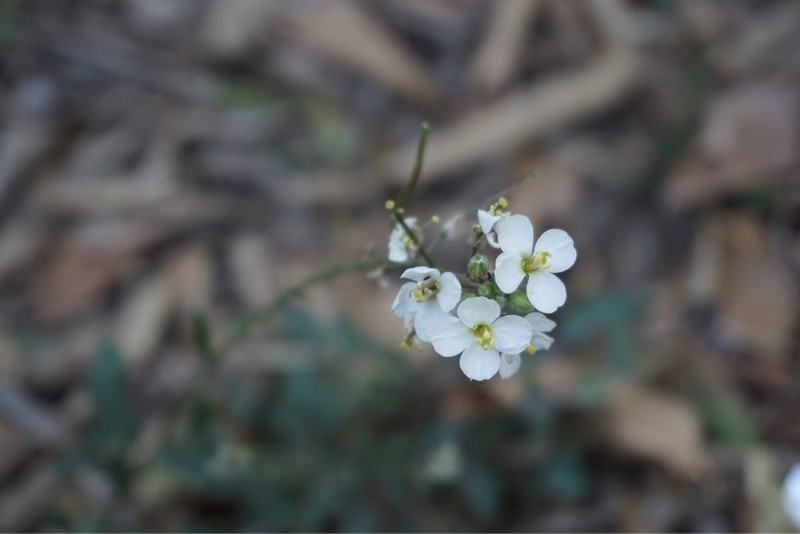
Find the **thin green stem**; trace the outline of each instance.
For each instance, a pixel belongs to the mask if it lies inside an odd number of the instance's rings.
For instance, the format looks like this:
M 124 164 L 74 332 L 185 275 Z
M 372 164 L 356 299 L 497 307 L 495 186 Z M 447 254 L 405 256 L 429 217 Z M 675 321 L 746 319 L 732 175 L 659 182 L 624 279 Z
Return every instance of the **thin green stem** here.
M 393 213 L 395 219 L 404 230 L 409 239 L 417 249 L 429 267 L 434 267 L 434 262 L 423 246 L 418 236 L 414 234 L 410 227 L 407 224 L 401 213 L 395 209 Z
M 476 289 L 479 287 L 479 284 L 473 281 L 465 275 L 461 274 L 456 274 L 457 277 L 462 286 L 462 287 L 466 287 Z
M 258 324 L 266 322 L 279 312 L 293 299 L 317 284 L 331 280 L 343 274 L 380 267 L 394 268 L 399 267 L 410 267 L 418 265 L 418 262 L 393 263 L 384 258 L 368 258 L 355 262 L 336 265 L 320 271 L 307 277 L 284 291 L 273 300 L 269 305 L 262 309 L 248 314 L 239 320 L 233 331 L 222 343 L 218 350 L 222 352 L 246 339 L 251 328 Z
M 422 167 L 427 140 L 430 128 L 427 123 L 423 123 L 417 148 L 415 163 L 408 181 L 398 196 L 396 206 L 401 209 L 407 205 L 409 200 L 415 189 L 421 174 Z
M 518 179 L 499 192 L 482 200 L 471 209 L 463 212 L 458 216 L 456 220 L 465 220 L 474 216 L 477 210 L 489 205 L 496 201 L 500 198 L 509 194 L 534 177 L 535 173 L 531 172 Z M 447 235 L 446 231 L 442 230 L 437 234 L 428 250 L 430 252 L 434 252 Z M 473 255 L 478 251 L 473 251 Z

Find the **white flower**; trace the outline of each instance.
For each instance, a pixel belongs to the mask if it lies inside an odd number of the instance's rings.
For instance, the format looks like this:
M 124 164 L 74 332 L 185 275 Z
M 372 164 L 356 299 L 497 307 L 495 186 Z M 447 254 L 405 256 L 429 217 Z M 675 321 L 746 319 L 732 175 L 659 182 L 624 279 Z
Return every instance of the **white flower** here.
M 507 202 L 505 198 L 501 197 L 497 202 L 491 205 L 488 211 L 478 210 L 477 215 L 479 225 L 489 244 L 495 248 L 499 248 L 495 226 L 500 220 L 509 216 L 508 212 L 501 211 L 508 206 Z
M 431 331 L 443 316 L 457 305 L 461 297 L 461 284 L 453 273 L 441 273 L 437 269 L 421 266 L 408 269 L 401 276 L 412 281 L 403 285 L 400 290 L 392 305 L 392 313 L 407 320 L 413 320 L 413 324 L 417 337 L 423 341 L 429 341 Z
M 411 240 L 404 228 L 400 224 L 396 224 L 393 229 L 390 235 L 388 245 L 389 252 L 388 259 L 393 262 L 400 263 L 407 261 L 414 255 L 419 245 Z M 406 224 L 418 240 L 421 239 L 416 217 L 410 217 L 404 220 Z
M 497 222 L 509 215 L 507 212 L 500 215 L 495 215 L 483 210 L 478 210 L 477 214 L 479 225 L 482 231 L 486 236 L 487 241 L 493 248 L 499 248 L 499 244 L 497 240 L 497 235 L 494 229 Z
M 532 332 L 531 344 L 534 350 L 546 350 L 550 348 L 554 340 L 551 336 L 546 334 L 552 331 L 557 324 L 540 313 L 534 312 L 525 316 L 525 318 L 531 326 Z
M 786 477 L 782 490 L 782 502 L 784 510 L 787 515 L 792 521 L 796 528 L 800 530 L 800 462 L 792 467 Z
M 460 367 L 466 376 L 474 380 L 487 380 L 497 373 L 500 363 L 500 352 L 519 353 L 530 344 L 531 334 L 530 324 L 520 316 L 500 316 L 500 306 L 494 301 L 484 297 L 475 297 L 464 301 L 457 309 L 458 318 L 448 315 L 442 317 L 438 324 L 433 330 L 430 341 L 433 345 L 436 352 L 443 356 L 449 357 L 461 354 Z
M 547 318 L 542 313 L 534 312 L 527 315 L 525 318 L 531 327 L 532 334 L 530 344 L 525 350 L 526 353 L 532 354 L 539 350 L 545 350 L 549 349 L 553 342 L 553 338 L 545 333 L 550 331 L 556 326 L 555 322 Z M 521 354 L 501 353 L 499 372 L 501 378 L 508 378 L 512 376 L 517 372 L 521 365 Z
M 495 281 L 500 289 L 507 294 L 514 292 L 526 276 L 528 277 L 526 292 L 531 304 L 538 310 L 545 313 L 552 313 L 566 302 L 566 289 L 563 283 L 554 273 L 560 273 L 571 267 L 577 259 L 573 241 L 565 231 L 557 229 L 548 230 L 541 235 L 534 245 L 534 229 L 529 219 L 522 215 L 512 215 L 496 223 L 499 244 L 503 252 L 497 258 L 495 272 Z

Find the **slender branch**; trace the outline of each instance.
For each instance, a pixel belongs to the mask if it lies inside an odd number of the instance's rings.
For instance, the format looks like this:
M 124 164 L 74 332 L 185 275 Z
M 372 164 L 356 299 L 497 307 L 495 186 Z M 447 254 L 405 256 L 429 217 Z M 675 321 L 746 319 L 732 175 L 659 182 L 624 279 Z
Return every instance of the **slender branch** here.
M 245 339 L 253 326 L 267 321 L 279 312 L 292 300 L 308 289 L 320 283 L 331 280 L 343 274 L 380 267 L 409 267 L 418 265 L 418 262 L 393 263 L 384 258 L 368 258 L 355 262 L 336 265 L 313 274 L 307 277 L 279 294 L 268 306 L 242 317 L 231 334 L 222 343 L 218 350 L 223 351 L 239 343 Z
M 415 163 L 408 181 L 398 196 L 397 203 L 397 207 L 401 209 L 406 206 L 417 185 L 421 173 L 424 156 L 425 148 L 430 128 L 427 123 L 423 123 L 417 148 Z
M 530 180 L 535 177 L 535 172 L 531 172 L 514 181 L 510 185 L 493 195 L 486 198 L 474 206 L 468 213 L 473 214 L 478 210 L 497 201 L 501 197 L 507 196 L 519 187 Z
M 395 219 L 404 230 L 409 239 L 417 248 L 417 249 L 429 267 L 434 267 L 435 264 L 423 246 L 418 236 L 414 234 L 410 227 L 407 224 L 405 220 L 396 208 L 393 213 Z
M 496 201 L 501 197 L 506 196 L 528 181 L 535 177 L 535 173 L 531 172 L 516 180 L 502 190 L 482 200 L 469 210 L 462 212 L 456 219 L 465 220 L 473 217 L 477 210 L 491 204 Z M 428 250 L 429 252 L 433 252 L 446 237 L 447 232 L 443 230 L 437 234 Z M 473 256 L 476 251 L 473 251 Z

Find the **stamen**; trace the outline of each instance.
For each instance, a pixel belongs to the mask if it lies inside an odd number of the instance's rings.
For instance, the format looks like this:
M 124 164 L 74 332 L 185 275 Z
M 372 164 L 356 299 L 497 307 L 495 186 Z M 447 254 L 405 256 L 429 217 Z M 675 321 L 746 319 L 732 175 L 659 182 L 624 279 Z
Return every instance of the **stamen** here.
M 485 351 L 495 346 L 495 341 L 490 328 L 484 324 L 480 324 L 473 328 L 473 332 L 475 335 L 475 340 Z
M 530 344 L 525 350 L 526 354 L 533 355 L 535 354 L 536 350 L 535 346 L 532 344 Z
M 538 251 L 532 256 L 523 260 L 521 263 L 521 267 L 525 273 L 531 273 L 537 270 L 550 268 L 549 258 L 553 255 L 549 252 L 545 251 Z
M 417 289 L 412 291 L 411 294 L 417 302 L 424 302 L 435 296 L 440 288 L 440 284 L 434 278 L 424 284 L 421 282 L 417 282 Z

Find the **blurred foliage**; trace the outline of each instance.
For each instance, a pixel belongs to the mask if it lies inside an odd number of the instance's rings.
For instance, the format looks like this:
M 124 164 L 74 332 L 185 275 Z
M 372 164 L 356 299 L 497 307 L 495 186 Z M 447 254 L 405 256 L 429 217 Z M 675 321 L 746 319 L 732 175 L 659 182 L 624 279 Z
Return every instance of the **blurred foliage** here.
M 298 367 L 268 377 L 229 375 L 216 368 L 191 390 L 172 412 L 165 439 L 145 466 L 132 468 L 129 455 L 141 422 L 126 393 L 131 385 L 117 349 L 107 342 L 98 349 L 84 386 L 99 410 L 86 436 L 83 456 L 69 460 L 105 473 L 124 494 L 146 481 L 159 480 L 149 518 L 139 518 L 140 524 L 158 525 L 159 515 L 179 508 L 187 510 L 189 531 L 229 530 L 264 531 L 489 530 L 529 518 L 532 508 L 554 502 L 576 502 L 591 495 L 589 473 L 582 458 L 581 443 L 560 417 L 560 409 L 533 388 L 515 411 L 500 408 L 468 418 L 443 416 L 440 410 L 449 394 L 446 387 L 435 387 L 426 369 L 412 371 L 395 352 L 384 349 L 346 321 L 320 322 L 300 308 L 288 308 L 278 319 L 274 336 L 314 355 L 314 369 Z M 120 524 L 61 517 L 53 512 L 50 524 L 68 530 L 119 530 Z M 208 351 L 201 318 L 195 315 L 197 350 Z

